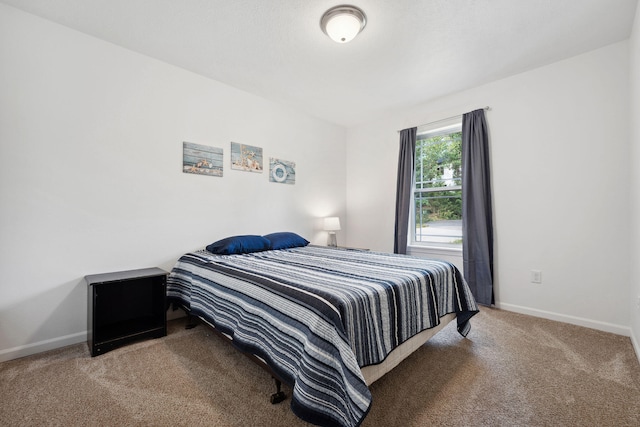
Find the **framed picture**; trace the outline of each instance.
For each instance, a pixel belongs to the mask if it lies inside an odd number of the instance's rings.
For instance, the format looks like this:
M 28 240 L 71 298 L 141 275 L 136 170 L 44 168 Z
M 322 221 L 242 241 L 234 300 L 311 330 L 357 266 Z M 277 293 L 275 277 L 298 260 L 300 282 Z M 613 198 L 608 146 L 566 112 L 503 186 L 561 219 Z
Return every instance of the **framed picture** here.
M 263 169 L 263 159 L 262 148 L 248 145 L 231 142 L 231 169 L 262 173 Z
M 183 142 L 183 172 L 188 173 L 222 177 L 223 175 L 223 149 L 215 147 L 208 146 L 187 142 Z
M 270 158 L 269 167 L 269 178 L 270 182 L 280 183 L 287 184 L 295 184 L 295 163 L 290 161 L 282 160 L 280 159 Z

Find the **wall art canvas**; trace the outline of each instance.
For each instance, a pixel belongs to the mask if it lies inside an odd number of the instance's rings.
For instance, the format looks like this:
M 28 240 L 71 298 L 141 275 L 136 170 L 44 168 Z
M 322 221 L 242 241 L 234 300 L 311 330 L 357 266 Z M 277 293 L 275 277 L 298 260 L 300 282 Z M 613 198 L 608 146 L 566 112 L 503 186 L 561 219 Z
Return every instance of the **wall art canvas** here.
M 231 169 L 262 173 L 263 169 L 263 157 L 262 148 L 238 143 L 231 142 Z
M 272 158 L 270 158 L 269 169 L 269 178 L 270 182 L 280 183 L 287 184 L 295 184 L 295 162 Z
M 223 149 L 215 147 L 208 146 L 187 142 L 183 142 L 183 172 L 186 173 L 198 174 L 221 177 L 223 176 Z

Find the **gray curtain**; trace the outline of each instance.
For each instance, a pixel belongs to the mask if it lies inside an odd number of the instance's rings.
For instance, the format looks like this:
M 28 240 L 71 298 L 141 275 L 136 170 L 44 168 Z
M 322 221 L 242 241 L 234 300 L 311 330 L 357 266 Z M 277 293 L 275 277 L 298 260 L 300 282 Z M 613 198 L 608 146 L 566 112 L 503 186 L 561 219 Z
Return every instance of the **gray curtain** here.
M 417 126 L 400 131 L 398 171 L 396 198 L 395 229 L 394 246 L 394 253 L 401 254 L 406 254 L 411 200 L 411 195 L 413 188 L 414 161 L 415 153 Z
M 484 305 L 490 305 L 494 303 L 493 283 L 493 233 L 488 136 L 485 118 L 484 110 L 480 109 L 463 115 L 462 128 L 462 192 L 463 242 L 463 255 L 464 275 L 477 302 Z

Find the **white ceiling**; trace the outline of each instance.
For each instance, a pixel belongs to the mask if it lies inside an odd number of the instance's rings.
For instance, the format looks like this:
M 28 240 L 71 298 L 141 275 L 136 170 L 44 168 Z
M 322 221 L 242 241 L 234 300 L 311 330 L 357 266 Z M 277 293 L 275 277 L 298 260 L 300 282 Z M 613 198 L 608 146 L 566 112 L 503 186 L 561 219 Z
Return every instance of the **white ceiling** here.
M 341 0 L 0 0 L 4 3 L 124 47 L 344 126 L 352 126 L 381 116 L 389 111 L 425 102 L 440 96 L 482 84 L 627 39 L 630 35 L 638 0 L 346 0 L 366 11 L 368 21 L 365 30 L 349 44 L 338 44 L 330 40 L 319 28 L 320 15 Z

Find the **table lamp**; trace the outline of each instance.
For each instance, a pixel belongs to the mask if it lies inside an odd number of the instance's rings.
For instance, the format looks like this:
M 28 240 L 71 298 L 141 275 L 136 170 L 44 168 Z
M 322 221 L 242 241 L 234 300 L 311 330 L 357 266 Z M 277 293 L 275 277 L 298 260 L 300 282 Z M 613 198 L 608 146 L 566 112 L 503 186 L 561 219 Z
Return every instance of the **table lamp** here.
M 325 217 L 324 220 L 324 230 L 328 232 L 328 241 L 327 245 L 331 247 L 337 247 L 336 233 L 334 232 L 341 230 L 339 217 Z

